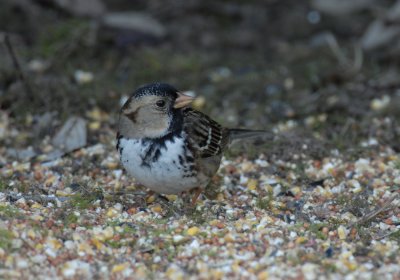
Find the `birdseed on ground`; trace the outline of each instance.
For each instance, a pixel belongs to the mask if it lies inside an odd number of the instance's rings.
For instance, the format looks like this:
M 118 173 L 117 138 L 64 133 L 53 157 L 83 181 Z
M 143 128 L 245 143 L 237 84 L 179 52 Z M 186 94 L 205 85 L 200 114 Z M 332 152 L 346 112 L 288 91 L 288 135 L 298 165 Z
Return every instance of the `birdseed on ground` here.
M 400 159 L 398 154 L 383 146 L 376 152 L 367 157 L 350 160 L 335 152 L 321 160 L 312 159 L 300 153 L 291 161 L 273 160 L 262 154 L 251 160 L 243 156 L 223 160 L 219 172 L 194 208 L 188 202 L 187 194 L 182 196 L 148 197 L 147 193 L 121 170 L 117 154 L 114 150 L 114 135 L 111 129 L 105 129 L 105 134 L 100 143 L 83 148 L 51 161 L 35 158 L 29 161 L 13 159 L 5 153 L 5 147 L 1 147 L 0 222 L 0 278 L 42 279 L 91 278 L 109 279 L 132 278 L 167 278 L 171 279 L 204 278 L 220 279 L 224 278 L 261 279 L 294 278 L 305 279 L 350 277 L 348 279 L 398 279 L 400 272 L 399 240 L 400 218 Z M 44 141 L 43 151 L 51 151 L 52 147 Z

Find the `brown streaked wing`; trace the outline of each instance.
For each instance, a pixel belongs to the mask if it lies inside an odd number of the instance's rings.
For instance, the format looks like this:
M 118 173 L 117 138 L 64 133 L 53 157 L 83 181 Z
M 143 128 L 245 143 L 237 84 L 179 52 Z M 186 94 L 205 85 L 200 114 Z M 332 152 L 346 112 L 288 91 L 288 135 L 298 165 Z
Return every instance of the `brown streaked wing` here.
M 185 132 L 189 135 L 189 142 L 194 149 L 197 156 L 204 158 L 211 157 L 220 154 L 226 145 L 228 141 L 228 130 L 224 128 L 219 124 L 210 118 L 206 115 L 198 111 L 194 110 L 190 108 L 186 108 L 183 110 L 184 116 L 184 128 Z

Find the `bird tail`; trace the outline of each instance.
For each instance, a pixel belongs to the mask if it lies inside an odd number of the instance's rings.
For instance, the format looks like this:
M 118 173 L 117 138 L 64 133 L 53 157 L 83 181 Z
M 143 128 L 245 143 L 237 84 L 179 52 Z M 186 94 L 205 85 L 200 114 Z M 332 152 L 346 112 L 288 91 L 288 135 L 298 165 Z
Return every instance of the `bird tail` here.
M 271 132 L 262 130 L 258 130 L 238 129 L 229 129 L 229 143 L 231 144 L 237 141 L 259 137 L 265 140 L 272 140 L 275 138 L 275 134 Z

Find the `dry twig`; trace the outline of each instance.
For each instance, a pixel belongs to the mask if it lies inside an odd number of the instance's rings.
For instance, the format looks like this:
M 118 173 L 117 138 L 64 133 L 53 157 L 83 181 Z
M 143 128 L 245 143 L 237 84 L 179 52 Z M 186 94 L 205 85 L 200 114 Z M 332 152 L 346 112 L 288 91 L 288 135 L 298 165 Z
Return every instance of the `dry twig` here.
M 18 60 L 12 44 L 10 40 L 10 37 L 8 33 L 3 33 L 2 36 L 2 40 L 6 47 L 9 53 L 14 67 L 18 76 L 18 78 L 23 84 L 27 95 L 29 99 L 33 100 L 33 92 L 31 87 L 28 81 L 24 75 L 22 69 Z
M 386 204 L 381 207 L 377 208 L 374 210 L 368 213 L 361 218 L 355 222 L 349 225 L 349 228 L 351 228 L 355 226 L 364 224 L 377 216 L 382 213 L 400 207 L 397 205 L 393 205 L 392 202 L 399 197 L 398 196 L 397 194 L 390 199 L 389 200 Z

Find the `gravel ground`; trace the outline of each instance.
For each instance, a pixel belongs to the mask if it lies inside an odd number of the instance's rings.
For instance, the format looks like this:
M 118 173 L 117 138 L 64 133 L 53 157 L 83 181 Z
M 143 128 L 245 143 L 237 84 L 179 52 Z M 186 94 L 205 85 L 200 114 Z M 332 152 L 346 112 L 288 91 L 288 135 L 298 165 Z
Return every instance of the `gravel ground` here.
M 349 160 L 336 151 L 321 160 L 313 160 L 306 156 L 307 145 L 289 161 L 275 160 L 261 153 L 252 161 L 243 155 L 224 160 L 211 185 L 194 208 L 188 202 L 189 195 L 160 197 L 150 196 L 121 170 L 115 149 L 114 131 L 105 124 L 98 125 L 96 120 L 89 120 L 89 132 L 101 132 L 100 142 L 75 151 L 49 162 L 43 155 L 29 161 L 12 159 L 4 147 L 0 148 L 1 175 L 0 194 L 0 277 L 8 279 L 121 279 L 125 278 L 210 279 L 234 278 L 251 279 L 341 279 L 400 279 L 399 237 L 400 221 L 400 159 L 398 154 L 383 146 L 372 149 L 368 157 Z M 49 154 L 52 150 L 49 139 L 44 139 L 41 149 Z M 372 141 L 363 145 L 378 145 Z
M 234 1 L 128 1 L 92 0 L 88 10 L 85 1 L 2 0 L 0 7 L 0 279 L 318 279 L 400 279 L 400 141 L 399 39 L 400 25 L 399 1 L 338 1 L 333 0 L 315 1 L 276 0 Z M 115 150 L 116 114 L 122 97 L 130 94 L 139 84 L 163 80 L 183 90 L 192 90 L 199 96 L 197 106 L 226 126 L 263 129 L 280 133 L 285 137 L 236 147 L 227 153 L 219 171 L 195 207 L 190 205 L 190 196 L 151 196 L 122 170 Z M 110 19 L 124 19 L 125 26 L 110 26 Z

